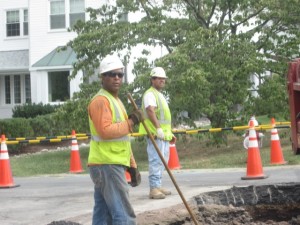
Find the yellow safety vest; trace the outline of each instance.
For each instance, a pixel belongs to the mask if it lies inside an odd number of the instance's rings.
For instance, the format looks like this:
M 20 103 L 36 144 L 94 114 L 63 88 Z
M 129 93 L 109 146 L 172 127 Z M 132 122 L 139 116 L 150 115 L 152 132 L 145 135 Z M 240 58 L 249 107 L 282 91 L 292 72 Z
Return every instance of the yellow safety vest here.
M 130 143 L 129 134 L 122 137 L 113 139 L 105 140 L 100 137 L 96 130 L 92 120 L 89 115 L 89 122 L 91 135 L 90 148 L 88 160 L 88 164 L 116 164 L 128 166 L 130 165 L 131 146 Z M 119 103 L 110 93 L 103 89 L 101 89 L 93 98 L 100 95 L 106 97 L 109 101 L 113 116 L 113 123 L 117 123 L 120 122 L 125 121 L 127 116 L 126 111 L 121 108 L 122 107 L 125 109 L 123 105 L 121 106 Z
M 165 100 L 160 98 L 162 98 L 159 94 L 159 93 L 155 88 L 151 87 L 145 92 L 144 96 L 148 91 L 153 93 L 156 99 L 156 102 L 157 106 L 155 110 L 155 113 L 157 117 L 161 127 L 163 130 L 166 142 L 171 140 L 173 136 L 171 128 L 171 115 L 170 110 L 168 105 Z M 144 113 L 145 119 L 145 123 L 152 135 L 157 135 L 156 127 L 153 124 L 148 117 L 144 104 L 144 101 L 142 101 L 142 110 Z M 142 123 L 140 123 L 139 129 L 139 133 L 143 134 L 147 134 L 147 133 Z

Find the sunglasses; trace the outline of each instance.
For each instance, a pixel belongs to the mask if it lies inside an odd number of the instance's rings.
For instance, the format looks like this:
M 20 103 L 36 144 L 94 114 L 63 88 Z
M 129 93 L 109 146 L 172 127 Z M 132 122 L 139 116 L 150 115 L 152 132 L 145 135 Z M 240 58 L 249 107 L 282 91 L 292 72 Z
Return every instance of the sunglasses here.
M 123 78 L 124 74 L 125 73 L 119 72 L 109 72 L 102 74 L 107 77 L 114 78 L 117 76 L 119 77 L 117 78 Z

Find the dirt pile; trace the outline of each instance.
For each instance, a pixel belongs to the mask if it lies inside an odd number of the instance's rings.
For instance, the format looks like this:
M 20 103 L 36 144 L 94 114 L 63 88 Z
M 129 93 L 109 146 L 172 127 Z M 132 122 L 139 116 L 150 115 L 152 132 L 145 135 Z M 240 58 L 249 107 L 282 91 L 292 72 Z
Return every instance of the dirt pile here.
M 300 183 L 288 183 L 290 184 L 266 185 L 262 186 L 236 187 L 223 191 L 211 192 L 206 193 L 196 196 L 192 202 L 188 203 L 200 224 L 211 225 L 239 225 L 243 224 L 250 225 L 300 225 Z M 169 208 L 151 211 L 146 212 L 138 215 L 138 225 L 184 225 L 195 224 L 191 220 L 188 212 L 184 205 L 180 204 Z
M 188 204 L 190 208 L 193 212 L 199 224 L 206 225 L 294 225 L 300 225 L 300 183 L 282 183 L 284 184 L 258 186 L 238 187 L 233 187 L 226 190 L 203 193 L 194 197 Z M 189 225 L 194 224 L 187 210 L 183 204 L 179 204 L 168 208 L 148 211 L 137 215 L 137 225 Z M 65 221 L 53 221 L 50 225 L 79 225 L 81 224 Z

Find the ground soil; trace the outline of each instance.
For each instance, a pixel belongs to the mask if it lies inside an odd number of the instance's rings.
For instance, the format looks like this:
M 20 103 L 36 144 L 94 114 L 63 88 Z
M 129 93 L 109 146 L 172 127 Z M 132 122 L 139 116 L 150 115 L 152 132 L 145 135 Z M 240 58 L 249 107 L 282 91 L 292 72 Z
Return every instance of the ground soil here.
M 198 225 L 300 225 L 300 215 L 292 217 L 286 221 L 285 220 L 259 219 L 255 218 L 255 215 L 252 215 L 253 211 L 246 208 L 229 206 L 217 205 L 214 204 L 202 206 L 197 206 L 191 202 L 188 202 L 188 205 Z M 186 207 L 182 204 L 179 204 L 168 208 L 150 211 L 147 211 L 138 215 L 137 216 L 137 224 L 140 225 L 195 225 L 194 220 L 192 220 L 190 215 Z M 68 221 L 54 221 L 47 225 L 81 225 L 81 224 Z M 269 210 L 269 206 L 264 206 L 259 208 L 262 210 Z M 269 212 L 274 214 L 274 211 Z M 299 206 L 297 209 L 299 213 Z
M 240 207 L 226 206 L 218 205 L 210 204 L 212 205 L 200 206 L 195 206 L 191 208 L 192 211 L 198 224 L 209 225 L 242 225 L 240 224 L 249 225 L 300 225 L 300 215 L 291 218 L 287 221 L 279 220 L 265 219 L 257 220 L 246 208 Z M 186 225 L 195 224 L 190 215 L 185 207 L 182 204 L 161 210 L 149 211 L 138 215 L 138 225 Z M 265 209 L 269 210 L 269 206 L 265 206 L 260 208 L 261 210 Z
M 138 215 L 138 225 L 183 225 L 196 224 L 195 221 L 199 224 L 212 225 L 238 225 L 242 224 L 251 225 L 300 225 L 300 200 L 299 196 L 300 190 L 300 183 L 281 183 L 283 184 L 240 187 L 233 187 L 227 190 L 203 193 L 196 196 L 189 203 L 187 207 L 181 204 L 167 208 L 148 212 Z

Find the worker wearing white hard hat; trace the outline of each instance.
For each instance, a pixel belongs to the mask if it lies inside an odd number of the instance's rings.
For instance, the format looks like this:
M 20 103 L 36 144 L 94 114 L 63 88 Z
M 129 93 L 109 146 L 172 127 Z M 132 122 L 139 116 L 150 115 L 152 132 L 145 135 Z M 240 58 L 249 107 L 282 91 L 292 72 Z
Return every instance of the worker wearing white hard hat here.
M 152 77 L 164 78 L 166 79 L 167 77 L 165 71 L 162 67 L 156 67 L 152 69 L 150 75 Z
M 165 82 L 167 77 L 165 72 L 162 67 L 154 67 L 150 73 L 150 77 L 151 87 L 144 93 L 142 101 L 142 109 L 144 113 L 145 121 L 146 126 L 155 138 L 155 141 L 165 161 L 168 162 L 169 158 L 169 142 L 175 143 L 176 139 L 172 132 L 171 127 L 171 115 L 169 107 L 165 97 L 161 92 L 165 86 Z M 149 184 L 150 188 L 149 199 L 164 199 L 166 195 L 170 195 L 172 193 L 170 191 L 162 187 L 162 177 L 164 166 L 158 154 L 157 155 L 156 149 L 149 137 L 147 136 L 147 149 L 149 168 Z M 143 125 L 144 124 L 140 124 L 139 133 L 147 135 L 147 131 L 146 131 Z
M 100 74 L 102 74 L 111 71 L 119 69 L 121 69 L 123 73 L 124 64 L 123 66 L 123 64 L 119 57 L 114 55 L 109 55 L 104 58 L 103 59 L 100 63 Z
M 121 224 L 136 225 L 136 216 L 129 200 L 128 185 L 125 176 L 125 168 L 127 168 L 131 176 L 131 184 L 133 187 L 139 185 L 140 181 L 140 175 L 137 169 L 136 163 L 132 154 L 129 134 L 132 132 L 134 125 L 138 125 L 141 119 L 142 113 L 136 110 L 128 116 L 124 106 L 118 96 L 119 90 L 122 85 L 122 79 L 124 75 L 124 66 L 119 57 L 112 55 L 108 55 L 100 62 L 100 76 L 102 87 L 96 95 L 92 99 L 88 107 L 89 122 L 91 137 L 88 164 L 90 172 L 90 176 L 94 184 L 94 207 L 92 220 L 92 224 Z

